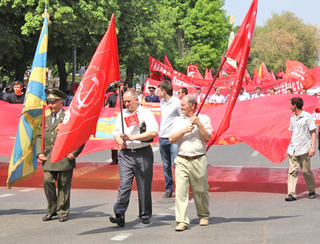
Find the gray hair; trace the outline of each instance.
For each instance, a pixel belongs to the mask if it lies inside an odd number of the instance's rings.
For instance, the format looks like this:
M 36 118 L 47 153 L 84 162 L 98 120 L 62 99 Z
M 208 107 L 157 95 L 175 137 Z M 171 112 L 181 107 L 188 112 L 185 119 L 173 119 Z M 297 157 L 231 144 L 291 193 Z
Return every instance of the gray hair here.
M 131 88 L 125 92 L 124 95 L 127 94 L 131 94 L 134 99 L 138 98 L 138 95 L 135 89 L 133 88 Z
M 193 95 L 185 95 L 184 98 L 186 98 L 189 104 L 192 105 L 194 104 L 196 109 L 198 104 L 198 103 L 196 99 Z

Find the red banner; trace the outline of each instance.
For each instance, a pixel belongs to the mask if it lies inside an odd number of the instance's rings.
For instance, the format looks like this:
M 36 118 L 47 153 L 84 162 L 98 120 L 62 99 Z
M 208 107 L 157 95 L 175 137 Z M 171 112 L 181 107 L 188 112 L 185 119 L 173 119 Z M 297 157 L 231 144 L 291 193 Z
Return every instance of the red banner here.
M 215 143 L 221 145 L 245 142 L 270 160 L 275 163 L 280 163 L 286 155 L 286 151 L 290 138 L 290 133 L 288 129 L 290 118 L 293 113 L 289 108 L 290 100 L 292 97 L 299 96 L 304 99 L 304 110 L 310 113 L 314 111 L 319 101 L 316 97 L 307 95 L 277 95 L 273 96 L 267 96 L 256 99 L 247 100 L 237 103 L 233 111 L 230 126 L 225 132 Z M 113 108 L 103 108 L 98 121 L 96 137 L 91 136 L 84 149 L 82 155 L 108 149 L 119 149 L 113 138 L 112 132 L 119 109 Z M 0 100 L 0 123 L 2 126 L 2 130 L 0 134 L 0 155 L 10 157 L 14 143 L 17 128 L 21 112 L 22 104 L 9 104 Z M 214 134 L 218 128 L 226 109 L 227 105 L 212 105 L 206 104 L 201 112 L 210 116 Z M 161 115 L 159 103 L 144 103 L 143 106 L 152 110 L 155 115 L 157 122 L 160 123 Z M 320 113 L 313 113 L 314 117 L 318 125 L 320 122 Z M 153 144 L 157 143 L 156 139 Z
M 56 162 L 63 158 L 86 142 L 90 137 L 90 135 L 95 134 L 96 126 L 104 101 L 106 91 L 109 84 L 120 79 L 119 63 L 117 43 L 115 24 L 114 15 L 112 15 L 110 24 L 93 57 L 81 82 L 65 116 L 52 151 L 51 158 L 51 162 Z

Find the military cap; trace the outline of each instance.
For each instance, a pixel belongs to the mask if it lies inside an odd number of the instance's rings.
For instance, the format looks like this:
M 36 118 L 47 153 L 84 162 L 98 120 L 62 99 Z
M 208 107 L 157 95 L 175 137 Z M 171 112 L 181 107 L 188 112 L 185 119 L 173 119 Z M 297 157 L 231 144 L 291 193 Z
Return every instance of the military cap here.
M 67 97 L 67 95 L 61 91 L 57 89 L 53 88 L 47 88 L 46 87 L 45 92 L 47 95 L 47 101 L 51 101 L 58 100 L 66 99 Z
M 148 89 L 151 90 L 155 90 L 156 88 L 152 86 L 149 86 Z

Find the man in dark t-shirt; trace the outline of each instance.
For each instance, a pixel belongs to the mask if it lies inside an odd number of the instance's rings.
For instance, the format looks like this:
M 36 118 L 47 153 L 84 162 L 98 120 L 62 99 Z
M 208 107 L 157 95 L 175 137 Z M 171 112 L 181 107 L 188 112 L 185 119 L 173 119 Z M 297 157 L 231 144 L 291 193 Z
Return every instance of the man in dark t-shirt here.
M 14 104 L 23 104 L 25 96 L 25 93 L 22 92 L 23 88 L 23 83 L 20 81 L 15 81 L 13 85 L 14 87 L 14 93 L 10 93 L 6 99 L 7 102 Z

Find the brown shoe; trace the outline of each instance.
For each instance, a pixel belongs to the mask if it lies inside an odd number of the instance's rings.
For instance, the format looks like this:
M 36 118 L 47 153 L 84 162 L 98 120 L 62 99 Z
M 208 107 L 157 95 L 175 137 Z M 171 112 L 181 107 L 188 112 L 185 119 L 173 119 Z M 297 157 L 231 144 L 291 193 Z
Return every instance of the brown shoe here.
M 200 221 L 199 225 L 201 226 L 205 226 L 209 225 L 209 220 L 205 218 L 201 218 Z
M 44 221 L 48 221 L 52 219 L 53 217 L 57 215 L 57 213 L 48 213 L 41 219 Z
M 60 217 L 59 218 L 59 222 L 64 222 L 68 221 L 68 217 L 66 216 L 62 216 Z
M 188 229 L 188 225 L 184 223 L 180 223 L 176 226 L 175 231 L 183 231 L 187 229 Z

